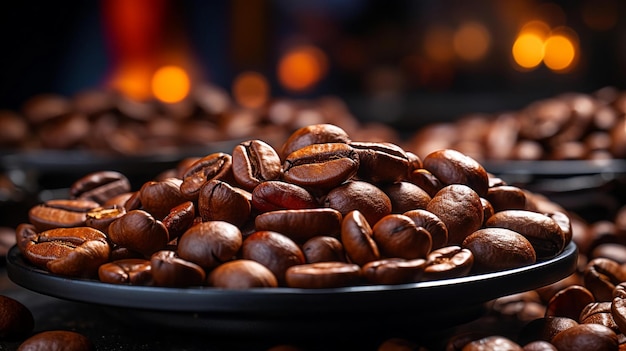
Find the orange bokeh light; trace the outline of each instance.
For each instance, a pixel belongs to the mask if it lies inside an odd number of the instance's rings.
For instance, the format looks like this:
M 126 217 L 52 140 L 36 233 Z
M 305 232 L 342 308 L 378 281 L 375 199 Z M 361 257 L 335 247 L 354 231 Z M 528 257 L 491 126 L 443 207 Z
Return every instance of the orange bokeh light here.
M 546 66 L 552 70 L 561 72 L 566 71 L 574 65 L 577 54 L 577 48 L 576 41 L 574 37 L 563 32 L 564 33 L 555 33 L 544 41 L 544 56 L 543 61 Z
M 427 56 L 434 61 L 439 62 L 446 62 L 451 61 L 454 57 L 453 38 L 454 32 L 449 28 L 441 26 L 431 27 L 426 33 L 424 40 L 424 48 Z
M 322 52 L 319 48 L 312 46 L 306 45 L 294 48 L 282 56 L 278 64 L 277 74 L 280 84 L 288 90 L 297 91 L 304 91 L 310 89 L 322 79 L 326 73 L 328 68 L 328 60 L 326 54 Z
M 454 33 L 453 42 L 453 46 L 457 55 L 463 59 L 469 61 L 477 61 L 484 57 L 490 47 L 491 37 L 486 27 L 480 23 L 476 22 L 466 22 Z
M 265 77 L 259 73 L 250 71 L 239 74 L 234 80 L 232 89 L 233 93 L 233 97 L 237 103 L 245 107 L 252 108 L 258 108 L 263 106 L 268 101 L 270 93 L 269 83 Z
M 167 103 L 175 103 L 184 99 L 189 93 L 191 84 L 190 79 L 185 70 L 177 66 L 163 66 L 156 71 L 153 76 L 151 82 L 152 94 L 158 99 Z
M 119 68 L 113 76 L 110 82 L 110 86 L 117 91 L 130 98 L 139 101 L 148 99 L 151 95 L 151 92 L 149 83 L 151 78 L 152 72 L 147 66 L 139 64 L 134 65 L 126 65 Z
M 542 38 L 534 33 L 521 33 L 516 39 L 513 45 L 512 52 L 515 62 L 521 67 L 525 69 L 530 69 L 534 68 L 540 64 L 544 56 L 544 47 Z

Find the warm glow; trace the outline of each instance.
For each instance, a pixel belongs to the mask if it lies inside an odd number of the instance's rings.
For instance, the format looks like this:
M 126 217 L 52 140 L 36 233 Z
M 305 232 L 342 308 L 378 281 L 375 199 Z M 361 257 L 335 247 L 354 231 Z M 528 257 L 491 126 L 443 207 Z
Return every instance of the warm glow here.
M 452 60 L 454 56 L 454 49 L 452 44 L 453 38 L 453 33 L 449 28 L 443 27 L 433 27 L 426 32 L 424 40 L 424 48 L 427 56 L 431 59 L 437 62 L 447 62 Z
M 523 33 L 518 36 L 513 45 L 512 52 L 515 61 L 521 68 L 530 69 L 536 67 L 541 63 L 544 55 L 544 44 L 542 38 L 533 33 Z
M 468 61 L 476 61 L 484 57 L 489 48 L 491 39 L 488 31 L 483 24 L 472 22 L 467 22 L 460 27 L 454 35 L 453 44 L 454 49 L 458 56 Z
M 121 67 L 113 76 L 110 82 L 110 85 L 113 89 L 130 98 L 139 101 L 148 99 L 151 95 L 149 83 L 151 77 L 151 73 L 150 69 L 142 65 L 129 65 L 125 67 Z
M 245 107 L 252 108 L 257 108 L 263 106 L 268 100 L 270 93 L 269 85 L 267 79 L 261 74 L 254 72 L 243 72 L 236 77 L 233 83 L 233 96 L 236 102 Z
M 155 97 L 160 100 L 167 103 L 174 103 L 183 100 L 188 94 L 190 90 L 190 79 L 186 72 L 182 68 L 175 66 L 164 66 L 157 70 L 152 78 L 152 92 Z
M 568 69 L 572 64 L 576 55 L 576 50 L 574 45 L 570 39 L 563 35 L 551 35 L 545 42 L 544 57 L 543 61 L 547 67 L 555 71 L 562 71 Z
M 312 46 L 301 46 L 291 50 L 282 56 L 278 64 L 278 79 L 282 86 L 289 90 L 296 91 L 302 91 L 310 89 L 321 80 L 326 73 L 328 62 L 327 57 L 319 48 Z

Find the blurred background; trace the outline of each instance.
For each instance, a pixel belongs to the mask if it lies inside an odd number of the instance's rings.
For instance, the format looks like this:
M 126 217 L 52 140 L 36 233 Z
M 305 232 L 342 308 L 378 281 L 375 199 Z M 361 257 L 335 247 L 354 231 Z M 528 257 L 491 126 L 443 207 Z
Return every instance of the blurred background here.
M 185 97 L 185 78 L 191 85 L 207 81 L 231 92 L 239 90 L 253 92 L 256 99 L 238 102 L 253 105 L 275 96 L 307 98 L 331 94 L 344 98 L 358 118 L 396 124 L 400 121 L 416 126 L 429 121 L 454 117 L 461 113 L 519 108 L 531 101 L 566 91 L 591 92 L 606 86 L 622 88 L 626 79 L 626 30 L 624 2 L 616 0 L 548 1 L 527 0 L 433 1 L 368 1 L 346 0 L 298 1 L 276 0 L 235 1 L 107 0 L 52 2 L 39 1 L 5 2 L 0 7 L 0 42 L 4 50 L 0 60 L 0 108 L 19 109 L 27 99 L 37 94 L 52 92 L 68 96 L 89 88 L 113 88 L 135 99 L 159 98 L 171 101 Z M 179 91 L 159 93 L 154 81 L 160 71 L 170 89 Z

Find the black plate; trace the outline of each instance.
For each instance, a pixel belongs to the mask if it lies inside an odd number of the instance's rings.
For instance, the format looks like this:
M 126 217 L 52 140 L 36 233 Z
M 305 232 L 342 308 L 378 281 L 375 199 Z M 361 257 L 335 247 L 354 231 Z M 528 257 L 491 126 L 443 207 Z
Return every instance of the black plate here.
M 466 322 L 475 318 L 483 312 L 485 303 L 499 297 L 533 289 L 553 283 L 573 273 L 576 268 L 578 250 L 574 243 L 570 243 L 561 254 L 552 259 L 516 269 L 452 279 L 397 285 L 360 286 L 330 289 L 260 288 L 241 290 L 233 290 L 204 287 L 184 288 L 149 287 L 106 284 L 98 281 L 60 277 L 34 267 L 25 261 L 16 246 L 11 249 L 7 257 L 7 268 L 10 279 L 21 286 L 39 293 L 65 299 L 107 306 L 108 311 L 126 318 L 131 316 L 144 322 L 209 331 L 246 333 L 279 330 L 300 333 L 307 331 L 320 332 L 341 329 L 343 334 L 353 328 L 356 333 L 367 325 L 371 326 L 384 322 L 386 327 L 409 326 L 413 328 L 440 328 Z

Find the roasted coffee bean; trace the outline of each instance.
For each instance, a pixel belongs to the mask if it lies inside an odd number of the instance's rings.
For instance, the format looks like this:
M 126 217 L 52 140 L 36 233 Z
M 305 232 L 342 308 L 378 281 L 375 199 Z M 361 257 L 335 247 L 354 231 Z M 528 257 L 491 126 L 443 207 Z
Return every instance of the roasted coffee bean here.
M 129 210 L 130 211 L 134 210 L 141 209 L 140 191 L 137 191 L 130 194 L 130 195 L 124 203 L 124 207 L 128 213 Z
M 495 211 L 493 207 L 489 201 L 482 197 L 480 198 L 483 209 L 483 225 L 484 227 L 486 221 L 495 213 Z
M 383 259 L 367 262 L 361 269 L 363 277 L 371 284 L 398 284 L 413 283 L 421 281 L 427 262 L 423 259 L 417 259 L 407 260 L 399 258 L 391 258 L 387 259 Z
M 448 233 L 448 244 L 453 245 L 460 245 L 466 237 L 477 230 L 482 226 L 484 214 L 480 198 L 476 192 L 466 185 L 458 184 L 449 185 L 440 190 L 432 199 L 426 208 L 426 210 L 434 214 L 445 223 Z
M 553 338 L 556 335 L 562 331 L 578 325 L 579 323 L 574 319 L 566 317 L 550 316 L 542 317 L 533 320 L 524 325 L 520 331 L 518 339 L 521 344 L 526 344 L 532 341 L 539 340 L 550 342 Z
M 571 285 L 557 292 L 548 302 L 546 313 L 546 316 L 566 317 L 578 321 L 578 320 L 583 309 L 589 304 L 595 301 L 593 294 L 588 289 L 583 286 L 577 285 Z
M 616 286 L 622 282 L 626 281 L 626 267 L 623 266 L 616 262 L 606 258 L 595 258 L 588 262 L 583 273 L 584 285 L 593 295 L 596 301 L 611 301 L 613 297 L 613 293 Z
M 151 265 L 150 261 L 145 259 L 130 258 L 128 259 L 122 259 L 108 262 L 100 266 L 98 270 L 98 276 L 100 281 L 113 284 L 126 284 L 144 286 L 148 286 L 153 284 Z
M 170 213 L 171 209 L 187 201 L 186 197 L 181 193 L 181 188 L 182 180 L 175 178 L 169 178 L 162 181 L 149 181 L 143 184 L 139 192 L 142 209 L 148 212 L 158 219 L 161 220 Z
M 23 255 L 27 247 L 36 243 L 38 239 L 38 232 L 34 225 L 26 223 L 21 223 L 16 227 L 15 232 L 15 241 L 17 246 Z
M 191 227 L 179 238 L 177 250 L 178 256 L 186 260 L 197 264 L 203 268 L 208 270 L 217 266 L 224 262 L 232 260 L 241 248 L 243 239 L 240 230 L 232 224 L 224 221 L 207 221 Z
M 109 260 L 110 248 L 105 234 L 93 228 L 87 227 L 74 227 L 72 228 L 56 228 L 39 233 L 36 238 L 37 242 L 27 246 L 23 253 L 27 260 L 36 265 L 56 274 L 75 277 L 96 277 L 98 267 Z
M 409 160 L 405 151 L 397 145 L 386 142 L 350 142 L 349 144 L 356 152 L 359 156 L 360 165 L 357 174 L 359 179 L 375 183 L 391 183 L 407 179 L 409 174 Z
M 379 248 L 382 255 L 386 257 L 396 257 L 410 260 L 411 259 L 425 258 L 432 248 L 432 240 L 429 232 L 422 227 L 417 227 L 411 218 L 398 214 L 391 214 L 384 217 L 375 224 L 372 228 L 373 234 L 373 238 Z
M 89 200 L 55 199 L 57 200 L 49 200 L 41 204 L 32 207 L 28 212 L 29 222 L 32 224 L 40 231 L 62 227 L 73 227 L 84 226 L 86 220 L 87 212 L 100 206 L 97 202 Z
M 56 350 L 63 351 L 91 351 L 96 349 L 89 338 L 82 334 L 77 332 L 61 330 L 51 330 L 49 331 L 43 331 L 32 336 L 21 343 L 17 350 L 22 351 Z
M 572 220 L 570 218 L 567 214 L 561 211 L 553 211 L 555 212 L 546 213 L 546 215 L 554 220 L 559 226 L 564 235 L 566 245 L 572 240 L 573 236 Z
M 427 192 L 429 196 L 433 197 L 440 190 L 444 187 L 444 186 L 440 180 L 426 169 L 416 169 L 411 172 L 408 180 L 412 183 L 418 186 L 422 189 Z
M 392 209 L 389 197 L 378 187 L 370 183 L 362 181 L 349 181 L 329 191 L 323 201 L 325 207 L 333 208 L 345 216 L 349 211 L 357 210 L 364 216 L 370 225 L 375 225 L 376 222 L 385 216 L 391 214 Z
M 258 262 L 268 268 L 274 275 L 281 286 L 286 284 L 285 275 L 288 268 L 295 265 L 305 264 L 305 257 L 299 246 L 292 240 L 286 236 L 276 232 L 266 231 L 257 231 L 245 239 L 242 246 L 241 258 L 248 259 Z
M 347 133 L 341 128 L 335 125 L 329 124 L 317 124 L 313 125 L 309 125 L 298 129 L 291 134 L 282 146 L 280 155 L 283 160 L 287 158 L 288 155 L 297 150 L 313 144 L 338 143 L 349 143 L 350 139 Z
M 252 199 L 252 205 L 258 212 L 266 212 L 276 210 L 295 209 L 308 209 L 318 207 L 318 203 L 311 193 L 301 186 L 281 181 L 265 181 L 256 186 L 252 191 L 251 195 Z
M 322 190 L 326 190 L 334 188 L 354 176 L 359 168 L 359 161 L 358 154 L 348 144 L 338 143 L 328 143 L 324 144 L 313 144 L 300 149 L 293 152 L 286 157 L 283 166 L 283 179 L 289 182 L 309 189 Z
M 132 210 L 122 217 L 116 220 L 110 224 L 108 234 L 111 241 L 118 245 L 140 253 L 147 257 L 166 246 L 169 241 L 169 235 L 165 226 L 160 220 L 156 219 L 148 212 L 141 210 Z
M 251 212 L 251 194 L 240 188 L 234 187 L 227 183 L 219 180 L 209 180 L 202 187 L 199 193 L 198 200 L 198 211 L 203 221 L 225 221 L 239 227 L 249 220 Z
M 487 172 L 482 165 L 472 158 L 458 151 L 451 149 L 444 149 L 431 152 L 423 160 L 424 168 L 440 180 L 444 185 L 459 184 L 465 185 L 473 189 L 479 196 L 484 197 L 487 195 L 489 181 Z
M 427 264 L 424 270 L 423 280 L 435 280 L 444 279 L 467 276 L 471 271 L 474 260 L 474 254 L 468 249 L 461 248 L 460 246 L 447 246 L 436 249 L 430 252 L 426 258 Z
M 432 248 L 433 250 L 446 246 L 448 241 L 448 230 L 444 222 L 431 212 L 423 209 L 415 209 L 402 213 L 407 217 L 411 218 L 417 227 L 422 227 L 428 231 L 431 236 L 432 242 Z
M 604 325 L 619 334 L 620 332 L 618 326 L 614 320 L 612 314 L 611 306 L 612 302 L 610 300 L 605 302 L 594 302 L 589 304 L 583 308 L 579 317 L 579 323 L 591 323 Z
M 219 152 L 210 154 L 194 162 L 184 173 L 182 178 L 182 182 L 180 186 L 180 192 L 188 199 L 193 201 L 197 199 L 201 188 L 208 180 L 219 180 L 228 181 L 233 178 L 232 163 L 232 156 L 228 154 Z
M 420 157 L 413 152 L 405 150 L 404 150 L 407 157 L 409 161 L 409 173 L 417 169 L 419 169 L 423 168 L 423 163 Z
M 171 209 L 168 215 L 162 221 L 168 232 L 169 241 L 181 236 L 193 224 L 196 217 L 196 213 L 194 203 L 190 201 L 187 201 Z
M 613 297 L 611 305 L 611 312 L 613 319 L 617 325 L 621 333 L 625 333 L 623 332 L 626 331 L 626 283 L 619 283 L 615 288 L 613 293 Z
M 361 279 L 360 268 L 358 265 L 344 262 L 319 262 L 309 264 L 295 265 L 288 268 L 285 273 L 285 278 L 287 286 L 295 288 L 307 288 L 315 289 L 344 287 L 358 285 Z
M 265 181 L 273 180 L 277 180 L 281 177 L 282 171 L 282 163 L 278 154 L 274 148 L 262 140 L 250 140 L 241 143 L 234 148 L 232 154 L 232 164 L 234 177 L 238 184 L 244 189 L 251 191 L 259 184 Z
M 535 250 L 538 259 L 542 260 L 551 258 L 556 256 L 563 251 L 566 244 L 565 239 L 565 235 L 558 224 L 550 217 L 543 214 L 525 210 L 505 210 L 496 213 L 485 222 L 487 227 L 497 227 L 510 229 L 524 235 L 532 245 Z
M 166 250 L 161 250 L 154 253 L 150 259 L 152 273 L 155 285 L 166 287 L 177 287 L 200 286 L 205 284 L 206 274 L 202 267 L 194 263 L 178 257 L 174 251 Z
M 550 343 L 546 341 L 534 341 L 524 345 L 523 350 L 526 351 L 558 351 L 556 347 Z
M 428 193 L 413 183 L 403 181 L 380 187 L 390 199 L 392 207 L 392 213 L 401 214 L 407 211 L 417 209 L 425 209 L 431 198 Z
M 623 244 L 615 243 L 604 243 L 596 246 L 588 255 L 588 259 L 603 258 L 609 259 L 621 265 L 626 264 L 626 248 Z
M 531 244 L 524 236 L 514 231 L 503 228 L 484 228 L 476 231 L 467 237 L 462 243 L 462 247 L 471 251 L 474 257 L 473 271 L 478 272 L 489 272 L 498 271 L 516 268 L 532 264 L 536 262 L 536 257 L 535 252 Z
M 102 171 L 91 173 L 79 179 L 72 184 L 70 188 L 70 196 L 74 198 L 90 200 L 103 204 L 115 196 L 125 193 L 130 192 L 131 188 L 129 179 L 122 173 L 115 171 Z
M 0 318 L 0 339 L 17 339 L 29 334 L 34 329 L 34 318 L 30 310 L 23 304 L 19 301 L 7 296 L 0 295 L 0 314 L 3 318 Z
M 334 237 L 330 236 L 315 236 L 308 240 L 301 246 L 307 263 L 325 262 L 330 261 L 341 262 L 345 262 L 346 260 L 345 252 L 341 241 Z
M 212 270 L 208 276 L 208 285 L 213 287 L 233 289 L 240 289 L 266 287 L 277 287 L 278 283 L 273 273 L 263 265 L 253 260 L 240 259 L 224 263 Z
M 361 266 L 371 261 L 378 260 L 381 256 L 377 245 L 373 238 L 373 232 L 371 227 L 366 218 L 357 210 L 353 210 L 343 217 L 341 229 L 341 240 L 349 260 Z
M 485 196 L 485 197 L 493 207 L 495 213 L 504 210 L 521 209 L 525 209 L 526 203 L 526 197 L 523 190 L 515 186 L 505 185 L 503 186 L 499 186 L 489 187 Z
M 554 337 L 551 342 L 559 351 L 578 351 L 583 350 L 606 351 L 610 350 L 615 351 L 619 349 L 618 337 L 611 329 L 605 326 L 597 324 L 580 324 L 580 325 L 569 328 L 561 332 Z
M 470 342 L 462 348 L 462 351 L 487 351 L 496 350 L 519 351 L 523 351 L 523 348 L 512 340 L 502 336 L 490 336 L 476 340 Z
M 90 210 L 87 214 L 86 218 L 85 225 L 99 230 L 108 235 L 108 229 L 110 224 L 114 221 L 120 218 L 126 214 L 126 210 L 122 207 L 119 207 L 115 205 L 111 207 L 100 207 Z
M 255 217 L 255 227 L 257 231 L 271 231 L 278 232 L 288 237 L 298 243 L 302 243 L 316 236 L 339 236 L 341 230 L 342 216 L 340 212 L 331 208 L 313 208 L 315 209 L 283 210 L 271 211 L 260 214 Z
M 496 299 L 492 308 L 498 317 L 503 319 L 524 322 L 529 322 L 545 316 L 546 309 L 544 304 L 539 295 L 533 290 L 507 295 Z

